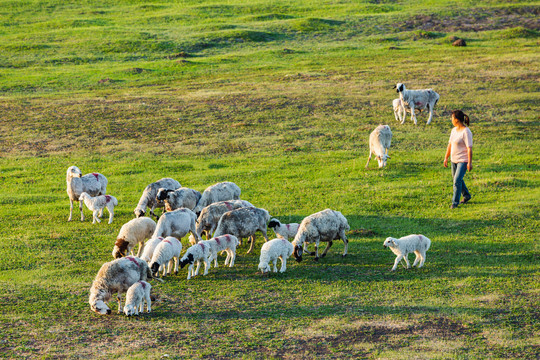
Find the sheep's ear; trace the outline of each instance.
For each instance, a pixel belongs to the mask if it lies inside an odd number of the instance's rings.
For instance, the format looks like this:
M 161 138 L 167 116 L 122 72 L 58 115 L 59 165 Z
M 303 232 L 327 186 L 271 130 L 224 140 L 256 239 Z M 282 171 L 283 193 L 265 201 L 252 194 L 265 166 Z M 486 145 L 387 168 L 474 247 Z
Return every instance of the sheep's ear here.
M 396 89 L 396 85 L 395 85 L 391 88 Z
M 397 92 L 402 92 L 403 90 L 403 84 L 401 84 L 397 90 L 399 91 Z

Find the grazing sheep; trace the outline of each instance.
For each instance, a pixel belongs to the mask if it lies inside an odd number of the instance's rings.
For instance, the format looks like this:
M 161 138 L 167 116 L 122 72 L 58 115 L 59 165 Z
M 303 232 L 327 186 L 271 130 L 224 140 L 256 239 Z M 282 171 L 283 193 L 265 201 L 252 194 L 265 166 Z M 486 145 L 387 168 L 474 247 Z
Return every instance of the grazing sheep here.
M 297 261 L 301 261 L 303 251 L 307 251 L 307 243 L 315 243 L 315 251 L 309 254 L 314 255 L 317 262 L 319 258 L 318 252 L 319 242 L 329 242 L 321 256 L 324 257 L 329 249 L 333 245 L 333 240 L 342 239 L 344 243 L 344 250 L 343 257 L 347 256 L 348 246 L 348 241 L 345 232 L 350 230 L 347 220 L 340 212 L 329 209 L 324 210 L 304 218 L 300 225 L 299 229 L 292 244 L 294 245 L 294 255 Z
M 150 265 L 150 268 L 153 274 L 153 276 L 157 277 L 160 267 L 164 268 L 163 269 L 163 276 L 167 276 L 171 273 L 174 265 L 174 271 L 176 275 L 178 272 L 178 267 L 182 246 L 181 242 L 177 239 L 171 236 L 167 237 L 156 246 Z
M 83 201 L 89 210 L 93 211 L 93 223 L 100 223 L 101 221 L 98 216 L 98 215 L 103 213 L 103 209 L 107 208 L 109 212 L 109 219 L 108 223 L 111 224 L 113 220 L 114 214 L 114 207 L 118 205 L 118 200 L 114 197 L 110 195 L 99 195 L 92 198 L 88 193 L 84 192 L 80 196 L 79 200 Z
M 408 268 L 410 268 L 410 264 L 408 260 L 408 254 L 414 252 L 416 256 L 413 266 L 418 264 L 418 268 L 422 267 L 426 258 L 426 251 L 430 248 L 431 240 L 423 235 L 409 235 L 398 239 L 389 237 L 385 240 L 383 245 L 385 248 L 389 247 L 396 256 L 393 268 L 390 270 L 395 271 L 400 261 L 404 258 Z
M 368 168 L 371 158 L 372 154 L 375 154 L 377 160 L 380 168 L 385 167 L 389 158 L 388 154 L 388 150 L 391 144 L 392 133 L 388 125 L 379 125 L 370 135 L 369 139 L 369 143 L 370 151 L 368 159 L 366 166 L 366 170 Z
M 141 256 L 141 259 L 149 263 L 151 262 L 153 254 L 157 245 L 163 240 L 163 237 L 157 237 L 155 238 L 153 237 L 145 243 L 145 246 Z
M 158 218 L 154 211 L 155 208 L 163 208 L 165 203 L 157 200 L 157 193 L 160 188 L 169 189 L 175 190 L 181 187 L 179 182 L 171 178 L 164 178 L 150 184 L 145 188 L 137 206 L 134 211 L 136 217 L 141 217 L 145 215 L 147 206 L 150 210 L 150 214 Z
M 164 201 L 166 211 L 171 211 L 175 210 L 179 208 L 187 208 L 193 210 L 197 204 L 201 197 L 201 193 L 195 190 L 186 187 L 182 187 L 175 190 L 169 189 L 159 189 L 157 196 L 157 201 Z
M 261 231 L 265 240 L 265 242 L 268 241 L 267 232 L 267 224 L 270 218 L 268 211 L 264 209 L 252 207 L 241 208 L 227 212 L 223 215 L 219 221 L 213 237 L 229 234 L 233 235 L 240 239 L 240 244 L 245 237 L 251 237 L 251 246 L 247 253 L 249 253 L 253 250 L 255 239 L 255 231 Z
M 198 236 L 202 236 L 202 232 L 206 231 L 206 239 L 210 239 L 217 226 L 220 219 L 223 214 L 229 211 L 244 207 L 253 207 L 253 205 L 247 201 L 243 200 L 231 200 L 229 201 L 222 201 L 210 204 L 202 210 L 198 218 L 196 227 Z M 190 234 L 190 243 L 194 244 L 195 240 L 194 236 Z
M 72 166 L 67 169 L 66 181 L 67 183 L 67 191 L 70 201 L 70 213 L 68 221 L 72 221 L 73 205 L 73 201 L 79 201 L 79 206 L 81 214 L 81 221 L 84 221 L 83 206 L 80 197 L 83 192 L 87 193 L 91 196 L 105 195 L 108 182 L 104 175 L 97 173 L 93 173 L 82 176 L 81 170 L 77 166 Z
M 221 182 L 208 187 L 203 193 L 197 205 L 193 210 L 198 216 L 204 207 L 216 202 L 230 200 L 236 200 L 240 198 L 241 193 L 241 189 L 235 184 L 231 182 Z
M 124 308 L 124 312 L 126 316 L 139 315 L 139 310 L 142 314 L 144 307 L 144 303 L 146 300 L 147 309 L 147 313 L 151 312 L 151 299 L 150 295 L 151 289 L 151 285 L 147 282 L 141 280 L 131 285 L 127 291 L 126 295 L 126 299 Z
M 282 273 L 286 271 L 286 266 L 287 258 L 293 254 L 294 250 L 294 246 L 287 240 L 283 238 L 277 238 L 265 243 L 261 248 L 260 261 L 258 268 L 263 273 L 270 271 L 270 267 L 269 263 L 272 262 L 273 264 L 273 271 L 277 273 L 277 268 L 276 266 L 278 258 L 281 259 L 281 265 L 280 272 Z
M 128 256 L 123 258 L 111 261 L 103 264 L 95 278 L 91 287 L 90 292 L 89 303 L 93 311 L 99 314 L 110 314 L 111 311 L 107 304 L 111 299 L 113 294 L 117 292 L 118 312 L 121 313 L 121 293 L 127 291 L 129 287 L 138 281 L 142 280 L 144 281 L 148 278 L 152 278 L 149 267 L 145 261 L 135 257 Z
M 144 249 L 145 245 L 145 240 L 151 237 L 156 228 L 156 223 L 150 218 L 146 217 L 142 217 L 131 220 L 122 226 L 116 240 L 112 255 L 115 258 L 120 258 L 127 255 L 129 253 L 134 256 L 133 250 L 137 243 L 139 243 L 139 248 L 136 256 L 139 257 Z
M 399 94 L 404 110 L 407 105 L 410 109 L 411 117 L 415 125 L 417 124 L 417 121 L 415 113 L 415 108 L 422 110 L 427 108 L 429 112 L 429 116 L 427 124 L 431 123 L 434 108 L 440 97 L 438 93 L 437 93 L 431 89 L 417 90 L 407 90 L 404 84 L 398 83 L 394 87 Z M 403 111 L 403 117 L 401 124 L 405 122 L 406 117 L 406 113 Z
M 294 238 L 298 230 L 300 224 L 296 223 L 285 224 L 281 224 L 281 223 L 278 219 L 272 218 L 267 226 L 272 229 L 279 238 L 283 238 L 288 240 L 290 238 Z
M 180 267 L 182 268 L 188 264 L 189 264 L 187 277 L 188 281 L 192 276 L 198 275 L 199 270 L 201 261 L 205 262 L 205 270 L 203 275 L 207 275 L 210 264 L 211 251 L 209 246 L 201 241 L 187 249 L 186 253 L 184 255 L 180 261 Z M 195 261 L 197 265 L 195 272 L 193 269 Z
M 218 268 L 218 262 L 217 258 L 219 252 L 225 251 L 227 254 L 227 256 L 224 263 L 225 267 L 228 263 L 230 267 L 234 266 L 234 263 L 236 255 L 236 249 L 239 244 L 238 238 L 232 235 L 227 234 L 222 236 L 215 237 L 209 240 L 203 241 L 201 242 L 208 244 L 210 248 L 210 254 L 211 254 L 209 259 L 210 263 L 214 260 L 214 267 Z
M 197 235 L 196 230 L 196 215 L 190 209 L 182 208 L 169 212 L 163 213 L 158 222 L 153 236 L 154 238 L 161 237 L 173 236 L 180 240 L 183 237 L 189 232 L 191 232 L 195 238 L 197 242 L 201 240 L 200 236 Z
M 402 102 L 400 98 L 398 98 L 393 100 L 393 109 L 395 117 L 396 120 L 401 122 L 403 124 L 402 120 L 405 115 L 405 111 L 409 113 L 411 113 L 411 109 Z M 422 109 L 419 109 L 419 112 L 422 112 Z

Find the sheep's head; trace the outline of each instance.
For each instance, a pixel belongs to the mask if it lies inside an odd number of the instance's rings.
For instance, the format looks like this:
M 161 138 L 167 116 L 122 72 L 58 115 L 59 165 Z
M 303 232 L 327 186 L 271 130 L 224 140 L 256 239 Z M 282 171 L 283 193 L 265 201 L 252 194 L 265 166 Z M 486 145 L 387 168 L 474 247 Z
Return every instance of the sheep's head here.
M 91 310 L 101 315 L 110 314 L 111 314 L 111 310 L 103 300 L 104 296 L 108 295 L 101 290 L 97 293 L 91 292 L 89 300 L 89 303 L 91 307 Z
M 138 208 L 134 210 L 134 213 L 137 218 L 142 217 L 145 215 L 145 210 L 143 209 Z
M 275 228 L 280 226 L 281 224 L 278 219 L 273 218 L 273 220 L 272 218 L 268 224 L 268 227 L 272 229 L 276 229 Z
M 396 88 L 396 92 L 399 93 L 404 91 L 405 89 L 405 85 L 401 83 L 397 83 L 394 87 L 395 90 Z
M 123 257 L 127 255 L 129 242 L 125 241 L 125 239 L 123 238 L 118 238 L 113 249 L 112 256 L 116 259 L 122 258 Z
M 269 264 L 267 263 L 261 262 L 258 267 L 259 271 L 260 269 L 262 274 L 269 272 L 271 270 Z
M 294 250 L 293 254 L 297 262 L 301 262 L 302 261 L 302 257 L 303 251 L 302 247 L 298 245 L 294 245 Z
M 390 237 L 389 237 L 384 241 L 383 245 L 385 248 L 388 247 L 396 247 L 397 245 L 394 238 Z
M 160 265 L 158 262 L 153 262 L 150 266 L 151 272 L 152 270 L 153 277 L 157 277 Z
M 136 307 L 135 307 L 131 304 L 129 304 L 124 307 L 124 312 L 126 316 L 132 316 L 134 315 L 136 311 Z
M 82 177 L 82 173 L 80 169 L 79 168 L 75 166 L 72 166 L 67 169 L 67 178 Z
M 379 168 L 384 168 L 387 164 L 387 159 L 391 159 L 390 158 L 389 156 L 385 154 L 386 155 L 381 156 L 377 156 L 376 158 L 378 162 L 379 166 Z
M 162 201 L 168 198 L 168 195 L 169 193 L 174 191 L 174 190 L 162 188 L 160 188 L 157 193 L 156 199 L 159 201 Z
M 184 257 L 180 262 L 180 267 L 182 268 L 188 264 L 193 264 L 194 260 L 193 254 L 190 253 L 185 256 Z

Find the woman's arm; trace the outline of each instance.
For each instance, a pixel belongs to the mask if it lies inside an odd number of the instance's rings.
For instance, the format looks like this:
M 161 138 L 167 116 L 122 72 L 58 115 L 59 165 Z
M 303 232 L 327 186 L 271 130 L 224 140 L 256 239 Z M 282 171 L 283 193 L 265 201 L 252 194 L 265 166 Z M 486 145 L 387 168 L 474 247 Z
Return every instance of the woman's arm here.
M 469 172 L 472 170 L 472 158 L 473 154 L 472 153 L 472 147 L 467 147 L 468 159 L 467 168 Z
M 446 168 L 448 165 L 448 159 L 451 153 L 451 143 L 449 143 L 447 149 L 444 160 L 443 165 Z

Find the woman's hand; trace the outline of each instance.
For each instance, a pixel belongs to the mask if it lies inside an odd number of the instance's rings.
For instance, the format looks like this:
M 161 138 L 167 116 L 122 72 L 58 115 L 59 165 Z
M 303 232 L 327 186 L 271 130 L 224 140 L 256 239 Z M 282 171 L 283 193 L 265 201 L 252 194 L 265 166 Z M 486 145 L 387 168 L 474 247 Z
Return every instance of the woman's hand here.
M 448 160 L 449 159 L 445 158 L 443 164 L 443 165 L 446 169 L 448 166 Z
M 470 172 L 472 169 L 473 168 L 471 163 L 469 162 L 467 165 L 467 170 Z

